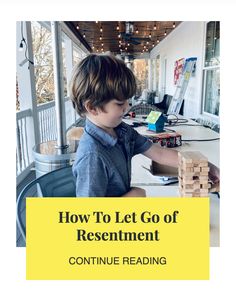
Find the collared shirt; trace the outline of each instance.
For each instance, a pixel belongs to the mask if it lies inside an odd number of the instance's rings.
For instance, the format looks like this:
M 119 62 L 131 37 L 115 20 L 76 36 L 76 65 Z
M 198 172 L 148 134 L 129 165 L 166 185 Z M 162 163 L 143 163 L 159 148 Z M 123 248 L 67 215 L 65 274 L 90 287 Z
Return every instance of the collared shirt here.
M 115 129 L 118 138 L 113 137 L 102 129 L 97 126 L 87 119 L 86 120 L 85 131 L 80 140 L 76 155 L 76 159 L 73 165 L 73 173 L 76 178 L 76 193 L 77 197 L 118 197 L 123 195 L 130 190 L 131 174 L 131 160 L 134 155 L 147 151 L 153 143 L 145 137 L 139 134 L 131 127 L 123 122 Z

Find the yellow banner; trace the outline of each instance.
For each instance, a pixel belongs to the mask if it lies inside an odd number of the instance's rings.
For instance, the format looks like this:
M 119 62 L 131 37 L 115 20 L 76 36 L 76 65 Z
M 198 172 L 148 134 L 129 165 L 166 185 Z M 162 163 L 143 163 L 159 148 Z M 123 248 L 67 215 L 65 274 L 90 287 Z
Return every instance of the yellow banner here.
M 203 198 L 54 198 L 28 198 L 26 206 L 27 247 L 26 252 L 26 276 L 28 280 L 62 279 L 93 280 L 97 279 L 106 280 L 149 280 L 166 279 L 170 280 L 179 279 L 209 279 L 209 198 Z

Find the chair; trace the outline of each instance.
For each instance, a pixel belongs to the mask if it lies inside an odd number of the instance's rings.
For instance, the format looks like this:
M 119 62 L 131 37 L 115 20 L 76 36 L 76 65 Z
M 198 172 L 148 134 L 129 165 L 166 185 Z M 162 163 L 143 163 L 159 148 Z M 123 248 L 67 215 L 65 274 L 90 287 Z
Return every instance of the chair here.
M 158 111 L 160 111 L 165 114 L 169 113 L 168 112 L 169 107 L 171 103 L 173 96 L 166 94 L 165 94 L 162 101 L 158 103 L 153 104 L 160 110 Z M 180 115 L 183 115 L 184 104 L 184 100 L 183 100 L 181 108 L 179 112 Z
M 170 104 L 172 97 L 171 95 L 165 94 L 162 101 L 158 103 L 153 104 L 163 113 L 166 114 Z
M 24 187 L 24 188 L 19 195 L 17 201 L 17 224 L 20 232 L 23 238 L 24 242 L 26 241 L 26 217 L 25 210 L 26 198 L 30 196 L 31 197 L 35 196 L 36 197 L 76 197 L 76 180 L 72 173 L 72 167 L 70 166 L 58 169 L 41 176 L 41 177 L 37 178 Z

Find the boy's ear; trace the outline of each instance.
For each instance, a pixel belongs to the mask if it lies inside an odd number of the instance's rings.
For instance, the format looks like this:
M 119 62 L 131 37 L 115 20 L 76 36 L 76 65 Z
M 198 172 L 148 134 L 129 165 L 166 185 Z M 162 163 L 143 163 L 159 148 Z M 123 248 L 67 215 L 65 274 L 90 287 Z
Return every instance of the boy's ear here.
M 86 101 L 84 105 L 86 110 L 88 113 L 96 116 L 98 113 L 97 108 L 93 106 L 92 105 L 90 101 Z

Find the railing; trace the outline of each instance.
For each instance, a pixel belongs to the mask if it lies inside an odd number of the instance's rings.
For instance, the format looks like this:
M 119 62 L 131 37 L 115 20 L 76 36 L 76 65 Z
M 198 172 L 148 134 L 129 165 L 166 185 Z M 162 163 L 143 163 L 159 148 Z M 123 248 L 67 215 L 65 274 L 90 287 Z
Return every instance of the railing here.
M 29 147 L 28 135 L 27 130 L 27 124 L 28 120 L 32 117 L 32 113 L 30 109 L 26 109 L 28 110 L 21 111 L 16 113 L 16 172 L 17 176 L 25 169 L 30 165 L 29 150 L 32 150 Z
M 38 113 L 39 130 L 40 138 L 40 143 L 45 142 L 52 140 L 56 140 L 57 138 L 56 118 L 55 109 L 55 102 L 54 101 L 50 102 L 41 104 L 37 107 Z
M 31 109 L 27 109 L 16 113 L 16 173 L 18 177 L 21 174 L 31 165 L 33 161 L 31 156 L 32 148 L 32 141 L 29 129 L 29 120 L 32 120 L 32 113 Z M 41 104 L 37 107 L 38 117 L 38 126 L 40 138 L 40 142 L 46 142 L 52 140 L 56 140 L 57 138 L 56 116 L 55 109 L 55 102 L 54 101 Z M 65 98 L 66 125 L 68 129 L 75 121 L 75 117 L 73 108 L 69 99 Z

